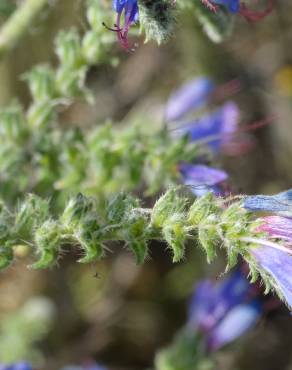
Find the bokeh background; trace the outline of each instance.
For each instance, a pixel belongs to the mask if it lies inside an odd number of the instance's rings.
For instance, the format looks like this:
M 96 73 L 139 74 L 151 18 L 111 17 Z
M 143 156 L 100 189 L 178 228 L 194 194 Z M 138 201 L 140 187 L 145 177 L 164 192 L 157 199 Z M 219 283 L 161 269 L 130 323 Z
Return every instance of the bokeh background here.
M 242 90 L 233 98 L 240 106 L 242 126 L 268 118 L 270 123 L 264 127 L 251 133 L 253 142 L 252 149 L 240 156 L 221 158 L 230 176 L 233 191 L 237 193 L 272 193 L 292 187 L 291 163 L 292 159 L 292 5 L 290 0 L 279 0 L 271 15 L 262 21 L 252 24 L 238 17 L 231 37 L 219 44 L 212 43 L 203 32 L 194 15 L 186 11 L 179 15 L 175 35 L 168 43 L 159 47 L 154 43 L 143 44 L 143 37 L 137 39 L 139 46 L 133 54 L 124 53 L 115 43 L 110 54 L 119 61 L 118 66 L 100 65 L 90 70 L 87 83 L 94 92 L 95 100 L 93 105 L 78 101 L 60 112 L 60 125 L 64 127 L 76 126 L 86 128 L 103 123 L 109 118 L 121 125 L 137 123 L 157 127 L 163 125 L 163 107 L 171 92 L 187 80 L 202 75 L 212 77 L 220 85 L 235 78 L 241 80 Z M 75 263 L 76 256 L 64 255 L 59 267 L 48 271 L 31 271 L 26 268 L 27 262 L 24 258 L 0 275 L 0 343 L 0 350 L 13 353 L 20 336 L 26 337 L 29 344 L 33 332 L 37 334 L 36 352 L 32 354 L 44 369 L 58 369 L 66 364 L 95 360 L 106 365 L 111 369 L 146 369 L 152 367 L 155 351 L 170 343 L 174 334 L 186 321 L 188 301 L 197 280 L 207 276 L 217 277 L 225 268 L 223 259 L 207 266 L 200 250 L 189 248 L 184 262 L 173 266 L 165 251 L 166 246 L 154 242 L 151 246 L 151 258 L 142 266 L 136 266 L 132 257 L 121 245 L 113 245 L 113 252 L 106 260 L 84 267 Z M 36 63 L 57 63 L 53 51 L 54 39 L 58 30 L 76 27 L 82 32 L 86 26 L 83 0 L 52 0 L 14 50 L 0 60 L 0 106 L 5 107 L 15 96 L 27 107 L 30 98 L 26 85 L 19 77 Z M 292 322 L 288 310 L 281 305 L 277 310 L 263 317 L 258 325 L 242 338 L 216 355 L 218 370 L 292 370 Z M 6 16 L 3 12 L 0 22 L 5 22 Z M 32 317 L 24 319 L 28 311 Z M 37 328 L 36 321 L 43 322 Z

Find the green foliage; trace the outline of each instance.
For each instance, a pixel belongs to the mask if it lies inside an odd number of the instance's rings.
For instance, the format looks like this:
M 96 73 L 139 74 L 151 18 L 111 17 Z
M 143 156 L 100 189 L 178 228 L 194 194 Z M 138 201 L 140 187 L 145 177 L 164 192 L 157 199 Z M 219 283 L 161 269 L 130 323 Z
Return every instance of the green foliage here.
M 108 241 L 123 241 L 128 249 L 134 253 L 137 263 L 143 263 L 148 254 L 148 244 L 150 240 L 158 240 L 165 241 L 172 253 L 173 262 L 178 262 L 183 259 L 185 246 L 188 241 L 196 241 L 206 253 L 208 262 L 214 259 L 218 248 L 225 249 L 227 258 L 227 269 L 233 267 L 240 255 L 250 265 L 253 278 L 260 276 L 266 285 L 267 289 L 273 288 L 277 293 L 277 286 L 271 277 L 256 264 L 249 252 L 255 245 L 256 240 L 264 237 L 258 230 L 259 221 L 253 219 L 253 214 L 242 207 L 241 200 L 217 198 L 211 193 L 195 200 L 191 193 L 179 194 L 184 187 L 172 188 L 159 198 L 152 209 L 141 208 L 139 200 L 126 193 L 117 194 L 107 204 L 102 213 L 96 199 L 79 194 L 69 200 L 63 210 L 54 216 L 48 209 L 48 202 L 34 195 L 28 195 L 22 204 L 13 213 L 2 203 L 0 218 L 1 242 L 0 260 L 2 268 L 7 267 L 14 259 L 14 250 L 17 245 L 27 245 L 38 259 L 32 265 L 32 269 L 47 268 L 55 265 L 62 253 L 62 250 L 78 246 L 82 253 L 82 257 L 77 261 L 81 263 L 87 263 L 95 261 L 105 256 Z
M 12 3 L 11 0 L 1 0 L 0 5 L 0 15 L 6 17 L 11 15 L 16 8 L 16 4 Z
M 172 345 L 160 351 L 156 354 L 155 361 L 155 369 L 158 370 L 211 370 L 215 368 L 215 364 L 213 364 L 211 359 L 210 359 L 204 355 L 204 349 L 200 340 L 199 335 L 192 330 L 185 330 L 177 334 L 174 340 Z

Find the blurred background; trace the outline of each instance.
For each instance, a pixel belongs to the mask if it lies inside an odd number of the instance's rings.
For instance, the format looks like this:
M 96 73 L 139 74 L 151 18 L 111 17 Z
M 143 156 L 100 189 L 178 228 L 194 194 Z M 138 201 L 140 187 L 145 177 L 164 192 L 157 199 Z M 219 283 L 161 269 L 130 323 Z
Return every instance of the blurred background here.
M 150 369 L 157 350 L 171 343 L 174 335 L 186 322 L 188 303 L 197 281 L 206 277 L 216 278 L 225 268 L 223 258 L 208 266 L 200 250 L 189 248 L 184 262 L 173 265 L 170 258 L 166 258 L 165 246 L 156 242 L 151 245 L 151 258 L 142 266 L 137 266 L 122 245 L 117 245 L 104 261 L 85 266 L 74 263 L 76 256 L 64 255 L 58 267 L 48 271 L 33 271 L 26 268 L 27 262 L 25 257 L 0 275 L 0 354 L 5 362 L 21 359 L 31 360 L 43 369 L 59 369 L 67 364 L 82 364 L 96 361 L 111 369 Z M 240 79 L 241 91 L 232 98 L 240 106 L 240 121 L 243 126 L 268 118 L 270 123 L 261 129 L 251 132 L 253 144 L 249 151 L 235 157 L 222 157 L 223 166 L 229 174 L 233 191 L 237 193 L 274 193 L 291 187 L 292 135 L 292 5 L 290 0 L 277 1 L 274 11 L 260 23 L 250 23 L 237 16 L 232 35 L 222 43 L 214 43 L 205 35 L 193 14 L 186 10 L 179 15 L 174 37 L 166 44 L 159 47 L 151 42 L 144 44 L 142 37 L 129 36 L 140 44 L 133 54 L 125 53 L 115 42 L 110 54 L 120 62 L 116 65 L 102 64 L 91 68 L 87 77 L 87 84 L 94 92 L 94 105 L 79 101 L 60 111 L 60 127 L 81 127 L 85 129 L 104 123 L 110 117 L 117 125 L 138 124 L 158 128 L 163 125 L 164 106 L 171 93 L 186 81 L 198 76 L 208 76 L 221 85 L 233 79 Z M 15 97 L 27 107 L 31 99 L 26 85 L 19 77 L 37 63 L 56 63 L 53 40 L 60 29 L 66 30 L 76 26 L 82 33 L 86 26 L 83 0 L 52 0 L 31 26 L 28 32 L 13 50 L 0 60 L 0 104 L 3 108 Z M 262 316 L 257 325 L 237 341 L 215 354 L 216 370 L 292 370 L 292 323 L 288 310 L 280 304 L 276 309 Z M 2 10 L 0 19 L 3 24 L 18 2 L 10 0 L 9 7 Z

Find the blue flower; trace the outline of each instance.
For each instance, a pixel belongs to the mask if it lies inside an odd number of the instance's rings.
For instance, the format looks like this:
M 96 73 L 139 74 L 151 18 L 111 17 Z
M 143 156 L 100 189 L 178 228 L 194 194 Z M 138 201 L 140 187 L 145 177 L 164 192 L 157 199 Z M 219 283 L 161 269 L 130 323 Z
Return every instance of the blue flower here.
M 215 89 L 215 85 L 212 80 L 206 77 L 199 77 L 190 81 L 185 84 L 180 88 L 172 95 L 167 103 L 165 111 L 165 118 L 166 122 L 176 121 L 184 117 L 184 115 L 191 111 L 196 110 L 206 105 L 210 96 Z
M 117 13 L 117 19 L 116 23 L 115 28 L 109 30 L 117 32 L 118 37 L 119 41 L 123 48 L 127 50 L 129 49 L 128 38 L 128 34 L 130 26 L 134 23 L 138 21 L 139 15 L 138 4 L 138 0 L 113 0 L 112 3 L 113 8 Z M 123 17 L 123 22 L 122 20 Z
M 246 209 L 252 211 L 272 212 L 275 213 L 288 216 L 292 216 L 292 189 L 272 196 L 266 195 L 262 195 L 248 196 L 244 198 L 243 204 Z
M 246 239 L 253 244 L 250 249 L 250 253 L 257 265 L 259 270 L 264 270 L 271 278 L 271 284 L 279 295 L 284 299 L 292 311 L 292 252 L 291 248 L 292 242 L 292 189 L 289 190 L 272 196 L 264 195 L 247 196 L 243 201 L 243 205 L 247 210 L 274 213 L 275 215 L 268 216 L 258 219 L 259 225 L 255 231 L 259 233 L 258 237 Z
M 234 340 L 240 336 L 255 324 L 259 318 L 263 310 L 263 305 L 259 297 L 254 294 L 254 288 L 247 280 L 242 271 L 238 269 L 233 272 L 222 281 L 216 282 L 209 280 L 202 281 L 197 287 L 190 303 L 189 314 L 189 327 L 204 334 L 209 350 L 216 350 L 226 344 Z
M 291 311 L 292 309 L 292 255 L 285 252 L 285 251 L 272 247 L 267 241 L 267 245 L 262 244 L 257 247 L 250 248 L 250 252 L 256 261 L 258 265 L 268 273 L 274 280 L 274 286 L 278 293 L 280 293 L 286 302 Z
M 212 0 L 212 1 L 214 4 L 223 5 L 231 12 L 234 13 L 238 13 L 240 9 L 240 0 Z
M 239 121 L 239 110 L 237 105 L 233 102 L 228 102 L 223 105 L 223 107 L 190 123 L 185 124 L 182 128 L 178 130 L 181 134 L 187 134 L 191 141 L 197 141 L 204 140 L 215 154 L 225 147 L 228 148 L 228 144 L 232 142 L 234 133 L 237 129 Z
M 32 365 L 27 362 L 23 361 L 19 362 L 18 362 L 11 364 L 7 365 L 3 364 L 0 364 L 0 370 L 32 370 Z
M 228 175 L 225 171 L 200 164 L 190 164 L 182 163 L 179 167 L 180 172 L 183 178 L 184 184 L 192 186 L 192 190 L 197 196 L 201 196 L 207 192 L 213 191 L 214 193 L 218 195 L 222 194 L 221 184 L 228 179 Z

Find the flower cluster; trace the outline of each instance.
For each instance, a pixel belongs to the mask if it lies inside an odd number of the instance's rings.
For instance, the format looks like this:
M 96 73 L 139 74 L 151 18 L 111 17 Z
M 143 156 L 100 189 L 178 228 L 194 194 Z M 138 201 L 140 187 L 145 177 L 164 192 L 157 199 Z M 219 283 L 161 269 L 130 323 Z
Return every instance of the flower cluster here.
M 173 369 L 182 368 L 186 370 L 202 369 L 209 355 L 240 337 L 257 323 L 263 313 L 275 305 L 272 297 L 263 297 L 261 288 L 259 284 L 250 284 L 247 279 L 247 266 L 243 264 L 227 275 L 223 280 L 214 281 L 210 279 L 199 282 L 190 301 L 188 320 L 186 324 L 175 338 L 173 344 L 169 347 L 159 352 L 156 357 L 156 366 L 157 370 Z M 208 369 L 215 369 L 214 365 L 210 363 Z
M 237 130 L 240 116 L 239 109 L 236 103 L 232 101 L 228 101 L 218 108 L 212 109 L 210 105 L 219 101 L 230 95 L 234 94 L 239 90 L 240 86 L 238 81 L 232 81 L 222 86 L 217 87 L 211 79 L 204 77 L 198 77 L 185 84 L 171 96 L 166 106 L 165 113 L 165 119 L 170 130 L 177 136 L 181 136 L 186 135 L 191 142 L 207 146 L 209 152 L 213 157 L 217 155 L 221 152 L 228 153 L 232 152 L 234 136 Z M 185 184 L 194 186 L 194 192 L 198 195 L 210 190 L 218 194 L 223 193 L 228 189 L 224 185 L 228 177 L 227 173 L 224 170 L 213 168 L 207 165 L 209 161 L 208 156 L 200 156 L 196 163 L 190 164 L 183 163 L 179 164 L 179 169 Z M 237 151 L 241 150 L 243 145 L 237 145 Z M 204 112 L 208 106 L 208 113 Z
M 234 270 L 221 281 L 205 280 L 199 283 L 196 288 L 190 303 L 188 329 L 200 333 L 202 332 L 208 351 L 215 351 L 244 334 L 250 328 L 258 321 L 265 308 L 269 306 L 264 300 L 262 296 L 262 290 L 258 284 L 250 284 L 247 279 L 245 266 L 244 265 Z
M 258 195 L 246 197 L 244 201 L 244 207 L 249 210 L 256 212 L 268 212 L 274 215 L 263 217 L 259 219 L 259 224 L 257 231 L 262 233 L 263 237 L 255 240 L 249 240 L 257 246 L 251 250 L 251 255 L 258 269 L 264 269 L 267 273 L 269 278 L 276 287 L 278 294 L 285 300 L 289 307 L 292 307 L 292 217 L 292 191 L 290 190 L 273 196 Z

